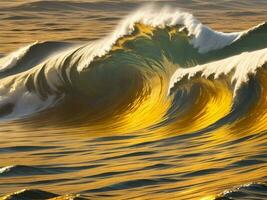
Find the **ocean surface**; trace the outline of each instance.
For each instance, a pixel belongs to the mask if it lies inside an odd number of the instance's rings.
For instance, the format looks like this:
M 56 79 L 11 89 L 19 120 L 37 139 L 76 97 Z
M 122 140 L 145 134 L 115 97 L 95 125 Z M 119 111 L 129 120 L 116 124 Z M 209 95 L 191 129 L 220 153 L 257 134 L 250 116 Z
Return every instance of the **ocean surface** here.
M 75 199 L 138 199 L 218 200 L 267 200 L 267 25 L 266 20 L 267 0 L 182 0 L 154 1 L 132 0 L 56 0 L 43 1 L 1 0 L 0 5 L 0 194 L 0 200 Z

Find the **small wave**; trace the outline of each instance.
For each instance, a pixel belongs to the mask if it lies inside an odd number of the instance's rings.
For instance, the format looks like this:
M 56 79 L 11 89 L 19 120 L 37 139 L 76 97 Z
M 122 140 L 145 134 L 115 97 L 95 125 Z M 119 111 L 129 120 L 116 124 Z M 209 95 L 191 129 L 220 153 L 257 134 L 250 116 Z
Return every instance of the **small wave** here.
M 61 51 L 66 50 L 76 45 L 64 42 L 35 42 L 19 49 L 18 50 L 0 58 L 0 78 L 2 78 L 23 72 L 28 70 L 36 66 L 46 59 L 55 54 L 60 52 Z
M 53 170 L 49 170 L 35 167 L 26 166 L 22 165 L 16 165 L 14 166 L 9 166 L 1 168 L 0 169 L 0 177 L 21 176 L 41 175 L 44 174 L 51 174 L 54 172 L 50 172 Z
M 1 73 L 12 68 L 17 64 L 19 60 L 21 60 L 30 49 L 33 46 L 37 44 L 37 42 L 36 42 L 34 43 L 33 43 L 21 48 L 18 50 L 14 52 L 13 52 L 7 56 L 4 57 L 0 59 L 0 73 Z
M 267 185 L 263 183 L 251 183 L 247 184 L 235 187 L 233 189 L 224 191 L 224 192 L 214 199 L 216 200 L 248 200 L 252 199 L 263 200 L 267 198 Z
M 35 200 L 41 199 L 60 200 L 83 200 L 85 199 L 79 196 L 81 195 L 68 195 L 60 196 L 60 195 L 45 191 L 36 189 L 25 189 L 18 191 L 11 194 L 8 194 L 2 197 L 0 197 L 2 199 L 18 199 L 22 200 L 37 199 Z
M 3 177 L 15 177 L 24 176 L 43 175 L 50 175 L 54 174 L 67 173 L 79 170 L 83 170 L 96 168 L 102 165 L 91 165 L 75 167 L 76 166 L 72 166 L 66 167 L 68 166 L 63 167 L 59 166 L 55 167 L 45 166 L 37 166 L 17 165 L 11 165 L 13 166 L 8 166 L 0 168 L 0 178 Z

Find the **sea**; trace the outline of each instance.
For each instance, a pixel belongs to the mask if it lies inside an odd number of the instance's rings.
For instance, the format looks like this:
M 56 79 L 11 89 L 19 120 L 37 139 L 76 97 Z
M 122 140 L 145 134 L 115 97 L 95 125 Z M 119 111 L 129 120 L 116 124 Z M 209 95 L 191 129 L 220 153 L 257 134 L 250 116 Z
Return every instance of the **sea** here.
M 267 200 L 267 13 L 267 0 L 161 0 L 157 1 L 139 0 L 0 0 L 0 170 L 0 200 L 78 200 L 93 199 L 124 200 L 128 199 L 147 200 Z

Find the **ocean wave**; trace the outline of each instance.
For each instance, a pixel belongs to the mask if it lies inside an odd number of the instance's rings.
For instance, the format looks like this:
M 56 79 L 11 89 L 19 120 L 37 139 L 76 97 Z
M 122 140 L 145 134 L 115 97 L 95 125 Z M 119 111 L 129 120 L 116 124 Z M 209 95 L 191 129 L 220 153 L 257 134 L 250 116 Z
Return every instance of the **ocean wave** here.
M 3 119 L 12 119 L 34 117 L 53 112 L 52 122 L 57 123 L 67 120 L 72 124 L 84 122 L 89 123 L 91 128 L 102 128 L 101 123 L 105 123 L 107 127 L 117 131 L 126 132 L 143 129 L 164 127 L 170 131 L 193 132 L 218 128 L 230 122 L 236 129 L 243 119 L 243 124 L 255 112 L 260 119 L 266 117 L 264 113 L 258 113 L 266 104 L 264 99 L 266 78 L 265 65 L 267 57 L 266 22 L 246 31 L 235 33 L 223 33 L 214 31 L 200 22 L 190 14 L 182 11 L 166 8 L 161 9 L 144 7 L 122 21 L 112 34 L 100 40 L 80 45 L 74 45 L 62 43 L 35 43 L 25 47 L 1 59 L 2 67 L 0 85 L 0 114 Z M 254 125 L 256 132 L 265 130 L 264 123 Z M 245 112 L 250 112 L 249 116 L 243 117 Z

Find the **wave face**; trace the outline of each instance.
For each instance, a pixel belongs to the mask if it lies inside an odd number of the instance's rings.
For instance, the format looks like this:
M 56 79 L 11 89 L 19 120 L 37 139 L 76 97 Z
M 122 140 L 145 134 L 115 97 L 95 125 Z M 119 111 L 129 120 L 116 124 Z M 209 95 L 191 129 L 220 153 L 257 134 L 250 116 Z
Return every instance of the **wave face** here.
M 58 137 L 57 141 L 71 139 L 66 143 L 76 150 L 71 152 L 58 150 L 58 155 L 71 156 L 70 160 L 81 159 L 85 167 L 68 166 L 62 170 L 64 165 L 70 165 L 69 161 L 58 166 L 46 166 L 42 164 L 37 167 L 22 165 L 3 166 L 0 170 L 0 179 L 25 177 L 30 182 L 29 175 L 39 177 L 45 176 L 52 178 L 59 174 L 74 173 L 71 178 L 31 182 L 31 184 L 43 185 L 61 183 L 67 185 L 75 185 L 75 192 L 84 194 L 91 198 L 98 196 L 123 198 L 126 190 L 130 198 L 136 198 L 148 195 L 156 198 L 171 197 L 178 194 L 181 199 L 192 199 L 202 197 L 206 199 L 232 199 L 231 194 L 238 199 L 248 199 L 260 196 L 266 197 L 266 186 L 255 186 L 256 191 L 250 192 L 235 190 L 216 197 L 220 190 L 251 181 L 265 181 L 266 176 L 267 82 L 267 24 L 263 23 L 244 32 L 226 33 L 218 32 L 204 25 L 191 14 L 178 10 L 166 8 L 161 9 L 148 7 L 142 8 L 122 21 L 113 33 L 102 39 L 80 45 L 61 42 L 37 42 L 24 47 L 0 59 L 0 120 L 7 125 L 7 130 L 17 124 L 36 137 L 45 133 L 51 137 Z M 26 146 L 12 148 L 4 147 L 0 149 L 1 154 L 18 152 L 22 155 L 28 155 L 53 157 L 52 149 L 56 152 L 57 147 L 52 144 L 41 149 L 33 147 L 29 150 Z M 80 177 L 83 181 L 78 182 L 75 176 L 84 171 L 90 175 Z M 71 143 L 74 134 L 81 143 L 81 147 Z M 85 135 L 88 135 L 91 150 L 86 149 Z M 95 162 L 95 166 L 87 166 L 87 161 Z M 50 141 L 45 136 L 40 143 Z M 257 193 L 259 187 L 263 190 L 262 194 Z M 166 146 L 172 150 L 167 154 Z M 191 192 L 187 187 L 193 187 Z M 114 163 L 121 163 L 120 167 Z M 90 158 L 85 157 L 90 153 Z M 213 194 L 207 197 L 207 193 Z

